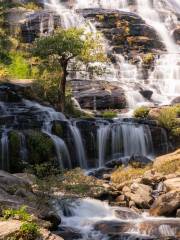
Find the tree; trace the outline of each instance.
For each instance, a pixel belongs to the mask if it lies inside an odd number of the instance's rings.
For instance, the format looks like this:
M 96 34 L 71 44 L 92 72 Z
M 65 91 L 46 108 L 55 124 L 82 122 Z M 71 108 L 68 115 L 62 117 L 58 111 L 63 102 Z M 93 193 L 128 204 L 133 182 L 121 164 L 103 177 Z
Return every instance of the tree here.
M 37 39 L 34 44 L 33 50 L 32 52 L 34 56 L 37 56 L 47 61 L 49 59 L 55 63 L 55 62 L 59 64 L 62 75 L 59 80 L 58 89 L 58 107 L 60 111 L 64 112 L 65 102 L 66 83 L 68 74 L 68 65 L 71 60 L 74 59 L 82 61 L 85 63 L 98 61 L 102 62 L 106 59 L 103 53 L 103 47 L 99 40 L 98 36 L 94 37 L 93 35 L 89 34 L 85 34 L 82 29 L 71 28 L 69 29 L 61 29 L 56 32 L 53 36 L 47 36 Z

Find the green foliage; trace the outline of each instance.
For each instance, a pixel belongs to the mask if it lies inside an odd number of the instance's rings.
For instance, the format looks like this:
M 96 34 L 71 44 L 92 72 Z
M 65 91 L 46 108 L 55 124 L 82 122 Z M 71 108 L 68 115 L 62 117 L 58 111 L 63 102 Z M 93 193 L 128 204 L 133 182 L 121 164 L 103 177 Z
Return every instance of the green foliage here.
M 148 107 L 142 106 L 138 108 L 134 111 L 134 114 L 133 114 L 135 118 L 147 118 L 148 115 L 150 110 Z
M 81 29 L 73 28 L 69 28 L 71 29 L 60 29 L 52 36 L 43 37 L 39 39 L 36 40 L 33 51 L 32 50 L 33 55 L 37 56 L 43 59 L 45 59 L 51 56 L 52 57 L 59 60 L 60 62 L 63 58 L 63 60 L 67 60 L 67 61 L 75 57 L 77 57 L 82 60 L 85 61 L 98 61 L 96 60 L 104 61 L 105 59 L 104 55 L 102 51 L 102 46 L 99 41 L 95 41 L 95 40 L 92 35 L 85 35 L 84 31 Z M 61 61 L 61 66 L 63 64 Z
M 21 53 L 11 53 L 10 55 L 11 59 L 11 63 L 8 67 L 8 71 L 10 76 L 13 77 L 21 79 L 25 79 L 29 78 L 31 74 L 30 67 L 30 66 L 27 61 Z
M 42 164 L 37 164 L 33 165 L 26 170 L 26 171 L 31 173 L 35 175 L 40 179 L 46 178 L 50 176 L 50 175 L 54 175 L 54 176 L 59 174 L 60 173 L 60 169 L 57 167 L 52 165 L 52 163 L 40 163 Z
M 2 213 L 4 219 L 7 220 L 10 218 L 19 219 L 17 220 L 24 221 L 30 221 L 31 219 L 31 215 L 27 213 L 26 209 L 28 208 L 25 206 L 23 206 L 18 209 L 4 209 Z
M 21 226 L 18 234 L 21 238 L 19 239 L 28 240 L 33 240 L 37 238 L 40 234 L 38 225 L 36 223 L 30 222 L 25 222 L 27 223 L 23 223 Z
M 117 117 L 117 113 L 113 111 L 109 110 L 104 112 L 103 111 L 102 116 L 103 118 L 112 119 L 116 117 Z

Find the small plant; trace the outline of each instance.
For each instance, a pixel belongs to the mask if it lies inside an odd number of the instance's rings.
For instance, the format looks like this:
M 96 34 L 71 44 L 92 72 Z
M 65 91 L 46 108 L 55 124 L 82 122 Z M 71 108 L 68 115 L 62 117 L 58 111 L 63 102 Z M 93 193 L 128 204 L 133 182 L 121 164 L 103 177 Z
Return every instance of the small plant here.
M 20 207 L 22 208 L 16 209 L 7 209 L 3 210 L 2 214 L 4 219 L 6 220 L 10 218 L 14 218 L 22 221 L 30 221 L 31 219 L 31 215 L 26 211 L 27 207 L 25 206 Z
M 102 117 L 104 118 L 111 119 L 117 117 L 117 113 L 113 111 L 109 111 L 111 110 L 103 112 Z
M 148 107 L 143 106 L 138 108 L 134 111 L 134 117 L 137 118 L 147 118 L 148 115 L 150 110 Z
M 26 240 L 35 240 L 40 234 L 39 228 L 37 224 L 32 222 L 26 222 L 22 224 L 19 231 L 16 235 L 15 239 L 17 240 L 21 239 Z

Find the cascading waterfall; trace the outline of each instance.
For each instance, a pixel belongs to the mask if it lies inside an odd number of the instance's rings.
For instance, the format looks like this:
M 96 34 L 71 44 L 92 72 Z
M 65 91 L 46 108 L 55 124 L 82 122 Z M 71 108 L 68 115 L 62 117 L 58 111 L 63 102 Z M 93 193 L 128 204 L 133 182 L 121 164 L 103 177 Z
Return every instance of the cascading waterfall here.
M 106 124 L 108 125 L 101 124 L 97 132 L 98 142 L 98 167 L 104 167 L 107 161 L 108 160 L 116 159 L 116 160 L 124 158 L 125 161 L 134 156 L 141 156 L 148 157 L 153 160 L 154 154 L 154 150 L 152 137 L 150 129 L 148 125 L 130 123 L 116 122 L 118 123 Z M 111 155 L 107 160 L 107 149 L 109 146 L 111 143 Z M 163 143 L 165 137 L 162 132 Z
M 180 71 L 179 60 L 180 62 L 179 53 L 179 48 L 174 42 L 169 31 L 171 30 L 170 22 L 168 25 L 168 21 L 163 22 L 156 8 L 156 7 L 160 6 L 156 3 L 153 4 L 150 0 L 137 0 L 137 10 L 139 15 L 144 18 L 147 23 L 155 29 L 164 43 L 167 49 L 167 53 L 162 54 L 157 62 L 156 61 L 155 70 L 150 75 L 149 80 L 151 89 L 151 86 L 154 93 L 152 99 L 156 102 L 163 103 L 167 103 L 174 98 L 179 95 L 180 89 L 180 81 L 179 83 L 180 75 Z M 180 4 L 176 3 L 179 7 Z M 171 13 L 171 14 L 173 18 L 173 14 Z

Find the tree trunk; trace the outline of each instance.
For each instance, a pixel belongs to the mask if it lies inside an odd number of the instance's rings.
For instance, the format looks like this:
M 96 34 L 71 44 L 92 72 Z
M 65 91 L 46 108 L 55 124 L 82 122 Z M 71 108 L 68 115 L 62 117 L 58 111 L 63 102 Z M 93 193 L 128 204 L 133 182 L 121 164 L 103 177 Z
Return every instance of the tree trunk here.
M 62 78 L 60 80 L 58 88 L 58 107 L 59 111 L 64 112 L 65 108 L 65 101 L 66 85 L 66 81 L 68 73 L 67 70 L 67 61 L 66 61 L 62 63 L 62 60 L 61 63 L 63 74 Z

